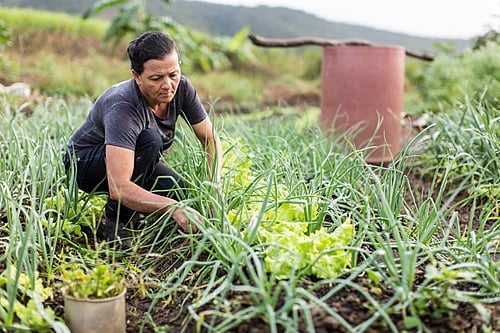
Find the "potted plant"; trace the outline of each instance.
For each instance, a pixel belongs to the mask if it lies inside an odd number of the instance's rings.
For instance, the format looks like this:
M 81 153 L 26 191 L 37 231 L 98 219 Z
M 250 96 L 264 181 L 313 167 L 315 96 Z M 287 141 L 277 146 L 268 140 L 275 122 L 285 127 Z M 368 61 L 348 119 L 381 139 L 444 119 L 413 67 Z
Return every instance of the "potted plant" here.
M 126 318 L 125 295 L 126 291 L 125 280 L 121 270 L 113 267 L 107 264 L 100 264 L 91 269 L 85 269 L 71 264 L 62 270 L 63 287 L 62 291 L 64 302 L 64 310 L 65 320 L 72 333 L 95 332 L 118 333 L 122 333 L 126 331 Z

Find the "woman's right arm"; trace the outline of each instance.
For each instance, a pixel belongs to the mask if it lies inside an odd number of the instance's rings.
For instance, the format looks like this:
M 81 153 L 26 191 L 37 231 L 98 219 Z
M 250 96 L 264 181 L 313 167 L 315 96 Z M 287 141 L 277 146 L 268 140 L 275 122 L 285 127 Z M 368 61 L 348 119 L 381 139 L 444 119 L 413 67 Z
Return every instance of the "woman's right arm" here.
M 132 150 L 110 145 L 106 145 L 106 164 L 109 192 L 110 198 L 119 202 L 129 208 L 140 212 L 149 213 L 156 212 L 165 213 L 175 207 L 178 202 L 170 198 L 155 194 L 144 189 L 131 181 L 134 165 L 134 151 Z M 172 215 L 174 219 L 185 232 L 196 231 L 196 227 L 189 224 L 189 220 L 184 209 L 192 211 L 189 215 L 194 214 L 198 220 L 202 223 L 204 222 L 203 218 L 198 212 L 193 209 L 185 206 L 183 209 L 176 209 Z

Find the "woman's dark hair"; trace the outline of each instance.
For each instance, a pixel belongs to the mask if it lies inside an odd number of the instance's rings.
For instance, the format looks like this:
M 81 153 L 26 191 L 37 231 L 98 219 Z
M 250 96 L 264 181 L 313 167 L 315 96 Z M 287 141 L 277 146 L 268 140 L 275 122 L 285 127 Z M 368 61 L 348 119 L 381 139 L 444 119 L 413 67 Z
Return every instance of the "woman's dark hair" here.
M 127 52 L 131 65 L 131 67 L 136 73 L 141 74 L 144 69 L 144 63 L 152 59 L 163 59 L 166 55 L 170 54 L 174 51 L 178 53 L 178 50 L 175 41 L 167 34 L 161 32 L 153 31 L 144 33 L 136 39 L 131 41 L 128 46 Z

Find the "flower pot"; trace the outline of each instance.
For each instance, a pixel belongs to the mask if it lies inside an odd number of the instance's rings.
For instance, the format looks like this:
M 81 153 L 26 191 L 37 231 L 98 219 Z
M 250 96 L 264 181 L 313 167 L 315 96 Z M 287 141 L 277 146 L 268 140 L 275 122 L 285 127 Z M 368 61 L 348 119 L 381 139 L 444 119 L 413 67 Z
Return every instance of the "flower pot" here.
M 397 46 L 355 46 L 328 46 L 323 49 L 323 55 L 321 75 L 321 106 L 320 124 L 322 128 L 327 130 L 334 129 L 334 133 L 352 133 L 347 136 L 352 139 L 355 149 L 366 149 L 366 162 L 375 163 L 391 161 L 401 148 L 402 135 L 401 114 L 403 103 L 405 63 L 405 48 Z
M 97 333 L 101 332 L 110 333 L 122 333 L 126 332 L 126 317 L 125 296 L 126 290 L 114 297 L 99 299 L 86 299 L 76 298 L 67 294 L 63 288 L 64 308 L 65 321 L 72 333 Z

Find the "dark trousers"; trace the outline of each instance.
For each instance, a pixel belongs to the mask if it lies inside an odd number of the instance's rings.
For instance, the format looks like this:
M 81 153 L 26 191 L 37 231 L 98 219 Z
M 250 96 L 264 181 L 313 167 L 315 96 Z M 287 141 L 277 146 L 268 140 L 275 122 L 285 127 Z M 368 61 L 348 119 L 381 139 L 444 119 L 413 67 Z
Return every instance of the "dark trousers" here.
M 141 132 L 138 138 L 136 145 L 134 159 L 134 170 L 131 180 L 136 184 L 149 191 L 181 201 L 184 196 L 182 189 L 185 189 L 184 181 L 173 171 L 160 162 L 160 158 L 162 151 L 162 141 L 160 135 L 154 130 L 147 129 Z M 76 180 L 78 188 L 88 193 L 109 193 L 108 184 L 106 175 L 105 152 L 105 145 L 101 145 L 79 151 L 75 154 L 67 152 L 64 158 L 64 163 L 68 175 L 73 164 L 76 168 Z M 107 219 L 115 219 L 126 225 L 136 212 L 123 205 L 120 205 L 118 201 L 110 199 L 108 195 L 105 211 Z

